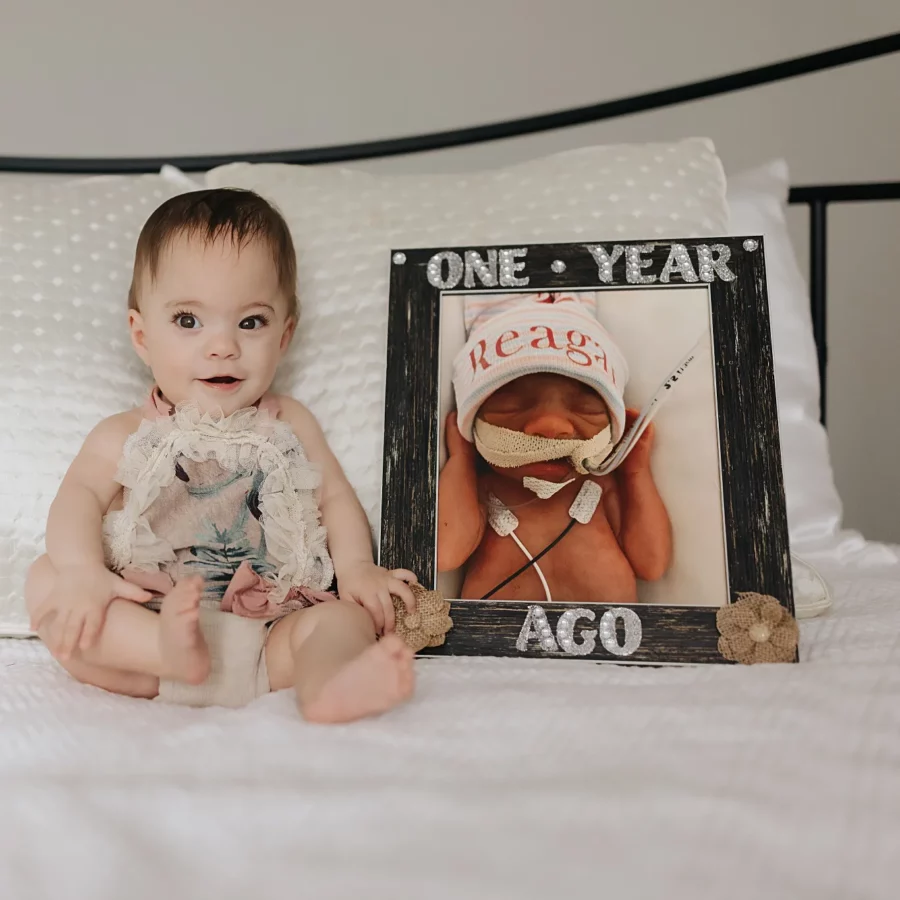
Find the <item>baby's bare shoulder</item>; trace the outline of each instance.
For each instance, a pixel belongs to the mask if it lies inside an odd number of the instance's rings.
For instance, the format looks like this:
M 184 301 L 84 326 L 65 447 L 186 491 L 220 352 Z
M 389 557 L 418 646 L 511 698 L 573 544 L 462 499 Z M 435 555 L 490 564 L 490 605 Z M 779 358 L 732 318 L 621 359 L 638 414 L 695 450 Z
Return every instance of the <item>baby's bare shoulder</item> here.
M 103 420 L 96 425 L 88 435 L 82 447 L 81 453 L 106 459 L 118 461 L 129 436 L 139 428 L 143 416 L 139 407 L 118 413 Z
M 288 394 L 275 394 L 270 397 L 278 407 L 282 415 L 286 418 L 293 415 L 301 414 L 312 415 L 309 411 L 300 401 Z
M 281 419 L 289 425 L 304 449 L 310 461 L 325 466 L 327 471 L 335 470 L 338 466 L 329 447 L 324 433 L 318 421 L 310 410 L 299 401 L 287 395 L 277 395 L 274 399 L 278 401 Z
M 310 430 L 318 430 L 318 423 L 311 411 L 302 403 L 289 395 L 274 395 L 273 400 L 277 403 L 281 419 L 289 425 L 299 437 L 308 436 Z
M 105 510 L 120 488 L 115 478 L 125 443 L 130 435 L 138 429 L 141 419 L 140 410 L 129 410 L 104 419 L 91 430 L 65 475 L 61 491 L 68 485 L 77 485 L 94 493 Z

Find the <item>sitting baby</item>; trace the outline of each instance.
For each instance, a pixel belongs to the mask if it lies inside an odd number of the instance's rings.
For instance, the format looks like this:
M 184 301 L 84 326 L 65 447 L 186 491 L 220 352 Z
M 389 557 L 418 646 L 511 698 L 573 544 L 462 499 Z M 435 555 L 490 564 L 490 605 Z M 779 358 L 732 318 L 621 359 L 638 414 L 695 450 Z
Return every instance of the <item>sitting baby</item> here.
M 240 706 L 267 691 L 293 687 L 303 716 L 317 722 L 341 722 L 383 712 L 411 696 L 414 655 L 394 631 L 393 595 L 413 609 L 412 572 L 386 571 L 374 563 L 370 530 L 365 513 L 311 412 L 294 399 L 269 393 L 277 365 L 287 350 L 297 324 L 296 259 L 290 232 L 280 213 L 253 192 L 223 189 L 191 192 L 166 201 L 150 216 L 138 240 L 128 311 L 132 344 L 152 373 L 154 385 L 144 406 L 115 415 L 95 426 L 65 476 L 48 515 L 45 555 L 32 564 L 25 588 L 32 625 L 60 663 L 79 681 L 122 694 L 192 705 Z M 330 592 L 335 576 L 339 597 Z
M 617 467 L 607 474 L 593 474 L 609 458 L 638 413 L 623 406 L 628 369 L 620 350 L 595 317 L 586 299 L 563 294 L 521 294 L 499 297 L 476 295 L 465 297 L 468 340 L 454 361 L 454 386 L 458 409 L 446 419 L 447 460 L 439 479 L 438 570 L 444 572 L 465 568 L 460 598 L 535 602 L 554 601 L 621 604 L 637 602 L 637 579 L 657 580 L 667 572 L 673 551 L 670 521 L 649 467 L 654 428 L 650 424 Z

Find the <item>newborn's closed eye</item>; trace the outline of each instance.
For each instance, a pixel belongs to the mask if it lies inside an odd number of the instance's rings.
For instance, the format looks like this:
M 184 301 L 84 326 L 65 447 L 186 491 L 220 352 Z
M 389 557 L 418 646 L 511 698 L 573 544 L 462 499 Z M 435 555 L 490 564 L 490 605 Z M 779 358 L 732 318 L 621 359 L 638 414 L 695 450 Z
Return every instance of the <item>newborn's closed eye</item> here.
M 532 407 L 534 398 L 524 394 L 524 392 L 516 392 L 502 389 L 486 400 L 482 408 L 483 412 L 492 415 L 508 415 L 517 414 L 528 410 Z
M 582 402 L 572 405 L 573 412 L 583 416 L 594 418 L 608 418 L 608 414 L 605 405 L 601 402 Z
M 515 414 L 530 409 L 529 404 L 521 401 L 509 400 L 506 400 L 495 403 L 491 403 L 489 408 L 485 410 L 494 415 Z
M 596 392 L 581 385 L 574 387 L 565 399 L 565 406 L 574 413 L 587 416 L 608 416 L 608 409 L 602 397 Z

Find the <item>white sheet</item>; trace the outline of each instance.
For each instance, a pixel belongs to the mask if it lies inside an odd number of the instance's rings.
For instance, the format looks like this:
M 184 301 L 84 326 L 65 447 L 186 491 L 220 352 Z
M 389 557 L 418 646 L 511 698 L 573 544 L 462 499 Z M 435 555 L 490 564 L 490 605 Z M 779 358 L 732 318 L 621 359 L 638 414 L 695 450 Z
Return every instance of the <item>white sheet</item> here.
M 835 605 L 826 617 L 802 622 L 802 664 L 790 667 L 627 668 L 584 664 L 473 660 L 421 661 L 418 697 L 411 705 L 383 719 L 343 728 L 308 727 L 297 718 L 288 692 L 267 696 L 243 711 L 195 711 L 117 697 L 70 682 L 35 641 L 0 641 L 0 898 L 41 898 L 265 898 L 498 898 L 577 897 L 741 900 L 895 898 L 900 890 L 900 564 L 892 550 L 848 542 L 842 563 L 817 561 L 835 589 Z

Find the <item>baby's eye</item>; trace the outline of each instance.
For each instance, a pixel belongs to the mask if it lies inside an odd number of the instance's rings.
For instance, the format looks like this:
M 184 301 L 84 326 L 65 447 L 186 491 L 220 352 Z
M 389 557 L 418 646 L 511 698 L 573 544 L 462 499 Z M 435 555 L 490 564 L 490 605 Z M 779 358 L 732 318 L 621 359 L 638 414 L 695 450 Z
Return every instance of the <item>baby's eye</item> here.
M 579 414 L 591 417 L 607 417 L 607 412 L 606 407 L 602 403 L 590 402 L 582 402 L 574 404 L 573 410 Z
M 268 319 L 262 315 L 256 315 L 245 318 L 241 321 L 239 325 L 240 328 L 246 330 L 257 330 L 268 324 Z
M 528 409 L 528 405 L 514 402 L 506 402 L 497 405 L 494 409 L 494 412 L 504 414 L 512 414 L 520 412 L 525 409 Z
M 510 396 L 501 398 L 491 398 L 490 404 L 485 404 L 490 413 L 502 415 L 507 414 L 515 414 L 529 408 L 529 404 L 522 399 Z
M 178 325 L 178 327 L 186 329 L 195 329 L 200 327 L 200 324 L 198 320 L 194 315 L 186 313 L 178 313 L 173 318 L 174 323 Z

